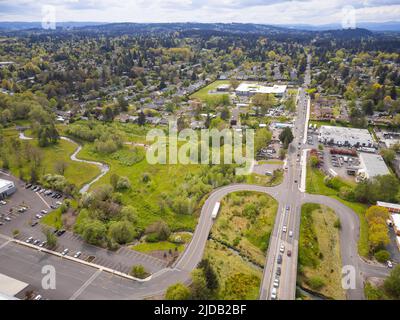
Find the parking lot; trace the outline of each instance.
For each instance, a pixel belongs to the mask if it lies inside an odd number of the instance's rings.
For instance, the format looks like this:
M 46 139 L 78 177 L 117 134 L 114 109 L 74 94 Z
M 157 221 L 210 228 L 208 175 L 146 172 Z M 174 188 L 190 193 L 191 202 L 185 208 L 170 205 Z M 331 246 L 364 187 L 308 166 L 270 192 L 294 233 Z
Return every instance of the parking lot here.
M 0 232 L 11 237 L 14 230 L 18 230 L 22 233 L 37 227 L 38 223 L 43 216 L 59 206 L 63 200 L 61 193 L 54 193 L 46 195 L 43 188 L 35 190 L 29 189 L 26 188 L 26 184 L 11 176 L 0 173 L 0 178 L 10 180 L 14 182 L 18 190 L 9 198 L 0 203 Z M 42 193 L 35 191 L 39 191 L 42 190 Z M 56 199 L 55 195 L 58 195 Z
M 7 199 L 5 204 L 0 205 L 0 233 L 12 238 L 14 230 L 20 231 L 17 237 L 20 240 L 37 246 L 38 250 L 42 247 L 46 247 L 46 237 L 42 229 L 40 222 L 41 216 L 48 214 L 55 208 L 59 206 L 64 199 L 61 197 L 53 198 L 52 195 L 46 195 L 46 192 L 40 192 L 41 188 L 32 191 L 32 187 L 28 188 L 26 184 L 11 176 L 7 176 L 0 172 L 0 178 L 14 181 L 17 188 L 17 192 Z M 71 256 L 106 267 L 128 274 L 133 265 L 142 264 L 148 272 L 154 273 L 166 267 L 168 262 L 124 247 L 115 252 L 85 243 L 81 237 L 69 231 L 51 229 L 57 236 L 57 245 L 53 250 L 60 253 Z

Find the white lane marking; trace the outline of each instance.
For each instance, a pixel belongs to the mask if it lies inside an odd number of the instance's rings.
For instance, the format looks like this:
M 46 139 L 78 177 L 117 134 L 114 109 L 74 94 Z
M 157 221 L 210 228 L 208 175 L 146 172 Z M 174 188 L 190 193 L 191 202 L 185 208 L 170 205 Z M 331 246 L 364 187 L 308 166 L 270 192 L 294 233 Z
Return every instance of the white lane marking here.
M 49 209 L 52 208 L 50 206 L 40 194 L 36 192 L 37 196 L 42 200 Z
M 71 296 L 69 300 L 75 300 L 95 279 L 99 276 L 102 271 L 102 269 L 100 269 L 96 271 L 83 285 Z M 107 289 L 106 287 L 105 289 Z
M 8 242 L 3 243 L 0 247 L 0 249 L 1 249 L 7 245 L 12 241 L 10 240 L 6 241 Z

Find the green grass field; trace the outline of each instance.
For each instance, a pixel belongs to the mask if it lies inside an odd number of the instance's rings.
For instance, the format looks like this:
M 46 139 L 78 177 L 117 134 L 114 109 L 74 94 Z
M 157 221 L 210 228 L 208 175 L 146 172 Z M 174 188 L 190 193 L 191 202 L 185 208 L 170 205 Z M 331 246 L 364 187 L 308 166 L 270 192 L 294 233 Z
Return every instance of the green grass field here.
M 61 229 L 63 226 L 61 210 L 59 209 L 58 209 L 49 213 L 42 218 L 40 222 L 43 224 L 56 229 Z
M 208 92 L 214 90 L 216 90 L 217 87 L 224 84 L 228 84 L 231 82 L 228 80 L 216 80 L 207 86 L 201 89 L 190 96 L 190 99 L 193 99 L 206 100 L 208 97 L 213 96 L 208 93 Z M 223 93 L 226 94 L 228 93 Z
M 101 155 L 92 151 L 91 144 L 86 144 L 83 148 L 79 155 L 80 158 L 104 162 L 110 165 L 110 172 L 94 184 L 92 188 L 105 184 L 109 184 L 111 175 L 115 174 L 128 177 L 132 185 L 131 190 L 122 193 L 122 200 L 125 205 L 133 205 L 138 211 L 138 226 L 144 228 L 153 222 L 160 220 L 164 221 L 170 226 L 172 230 L 194 230 L 197 220 L 197 215 L 178 215 L 167 208 L 162 213 L 159 202 L 161 194 L 170 194 L 177 188 L 184 183 L 186 174 L 196 174 L 200 173 L 200 167 L 196 165 L 176 165 L 150 164 L 144 159 L 138 163 L 131 165 L 126 165 L 111 155 Z M 144 172 L 150 176 L 150 182 L 144 183 L 142 179 Z M 127 146 L 123 149 L 128 153 L 131 148 Z
M 55 166 L 57 162 L 65 162 L 67 166 L 64 175 L 69 182 L 76 185 L 79 188 L 96 177 L 100 172 L 99 168 L 94 165 L 77 162 L 70 159 L 70 155 L 74 152 L 77 146 L 70 142 L 61 139 L 57 144 L 43 148 L 37 147 L 37 139 L 32 140 L 27 140 L 21 141 L 21 145 L 30 144 L 40 149 L 41 157 L 40 166 L 38 172 L 40 178 L 49 173 L 53 174 L 56 173 Z M 13 152 L 9 157 L 10 172 L 17 177 L 23 176 L 25 179 L 29 179 L 30 175 L 30 164 L 20 156 Z M 20 161 L 16 161 L 16 157 L 20 157 Z
M 177 249 L 179 252 L 183 251 L 184 247 L 184 245 L 180 244 L 178 245 L 168 241 L 161 241 L 159 242 L 154 243 L 150 243 L 144 242 L 133 246 L 130 248 L 136 251 L 137 251 L 146 253 L 154 251 L 166 251 L 171 250 L 173 251 Z
M 329 196 L 336 199 L 353 210 L 359 216 L 360 224 L 360 235 L 358 243 L 358 250 L 360 255 L 366 257 L 369 255 L 368 229 L 368 225 L 365 217 L 365 213 L 367 206 L 361 203 L 351 202 L 341 199 L 337 190 L 330 188 L 324 184 L 324 178 L 325 176 L 322 171 L 319 170 L 308 165 L 307 171 L 306 188 L 307 193 L 324 195 Z M 343 185 L 352 186 L 343 181 L 342 181 Z
M 302 208 L 301 216 L 302 222 L 300 228 L 299 251 L 299 271 L 298 280 L 301 284 L 301 286 L 322 294 L 327 297 L 340 300 L 345 299 L 345 293 L 341 286 L 341 273 L 342 265 L 340 251 L 340 246 L 339 229 L 334 226 L 337 219 L 335 212 L 328 207 L 315 204 L 305 204 Z

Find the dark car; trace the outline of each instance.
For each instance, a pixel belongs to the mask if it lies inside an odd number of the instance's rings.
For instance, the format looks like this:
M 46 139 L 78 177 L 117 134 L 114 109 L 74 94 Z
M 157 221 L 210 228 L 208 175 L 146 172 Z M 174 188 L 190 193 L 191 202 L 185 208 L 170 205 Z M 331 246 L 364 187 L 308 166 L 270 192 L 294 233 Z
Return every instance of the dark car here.
M 281 269 L 279 266 L 276 271 L 276 275 L 280 276 L 281 274 Z
M 33 186 L 32 185 L 32 184 L 28 184 L 24 187 L 27 189 L 28 189 Z
M 39 222 L 35 221 L 31 223 L 31 227 L 33 227 L 37 225 L 38 223 Z
M 277 263 L 280 264 L 282 263 L 282 255 L 279 255 L 277 259 Z
M 287 256 L 290 257 L 291 257 L 292 253 L 291 250 L 288 250 L 287 252 Z
M 63 229 L 62 229 L 58 231 L 57 232 L 57 236 L 61 236 L 67 231 Z

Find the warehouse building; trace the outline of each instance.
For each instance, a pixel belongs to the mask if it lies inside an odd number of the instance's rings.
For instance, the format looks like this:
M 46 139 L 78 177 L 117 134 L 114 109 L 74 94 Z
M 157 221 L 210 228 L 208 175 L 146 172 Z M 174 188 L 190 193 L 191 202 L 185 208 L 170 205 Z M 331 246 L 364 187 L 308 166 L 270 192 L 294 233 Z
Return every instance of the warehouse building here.
M 382 157 L 382 156 L 376 154 L 364 153 L 359 153 L 360 165 L 360 169 L 358 170 L 358 174 L 359 178 L 364 179 L 371 179 L 377 176 L 382 175 L 386 175 L 390 174 L 390 172 Z
M 237 95 L 244 96 L 251 96 L 257 94 L 273 94 L 278 97 L 282 97 L 285 93 L 287 89 L 287 85 L 282 85 L 266 86 L 258 84 L 252 83 L 241 83 L 236 89 L 235 91 Z
M 3 199 L 11 195 L 15 192 L 16 192 L 16 188 L 14 182 L 6 180 L 0 179 L 0 199 Z
M 319 142 L 321 143 L 335 145 L 339 146 L 356 147 L 374 147 L 375 145 L 374 141 L 371 135 L 367 129 L 361 129 L 341 127 L 329 126 L 321 126 L 319 134 Z

